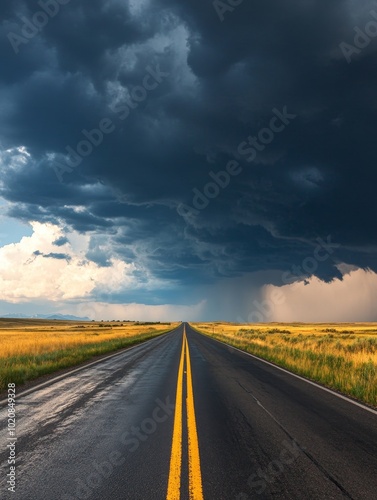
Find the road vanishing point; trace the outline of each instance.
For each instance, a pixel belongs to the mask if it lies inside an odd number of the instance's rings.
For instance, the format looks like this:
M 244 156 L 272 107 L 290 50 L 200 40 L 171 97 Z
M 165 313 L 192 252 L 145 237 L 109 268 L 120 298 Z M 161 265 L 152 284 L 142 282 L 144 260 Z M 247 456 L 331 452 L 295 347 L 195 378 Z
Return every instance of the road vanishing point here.
M 262 360 L 217 341 L 196 331 L 186 322 L 173 331 L 64 374 L 18 395 L 16 411 L 16 493 L 7 490 L 8 450 L 6 403 L 1 404 L 0 455 L 3 466 L 0 481 L 0 498 L 20 500 L 74 500 L 79 499 L 108 500 L 237 500 L 260 499 L 335 500 L 339 499 L 372 500 L 377 498 L 377 412 Z

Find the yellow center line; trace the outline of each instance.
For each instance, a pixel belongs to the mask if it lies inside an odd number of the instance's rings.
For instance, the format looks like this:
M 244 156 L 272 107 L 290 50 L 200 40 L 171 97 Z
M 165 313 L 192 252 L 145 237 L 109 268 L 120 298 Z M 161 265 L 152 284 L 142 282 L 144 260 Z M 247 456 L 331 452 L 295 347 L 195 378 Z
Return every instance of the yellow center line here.
M 189 498 L 192 500 L 203 500 L 202 483 L 200 461 L 199 447 L 196 422 L 193 390 L 189 349 L 186 335 L 185 334 L 186 352 L 187 387 L 187 414 L 188 436 L 189 466 Z
M 167 500 L 180 500 L 181 469 L 182 455 L 182 405 L 183 383 L 183 374 L 184 356 L 185 342 L 183 341 L 178 373 L 175 410 L 174 420 L 173 435 L 170 465 L 169 479 L 168 483 Z
M 174 420 L 172 447 L 171 454 L 167 496 L 167 500 L 180 500 L 181 488 L 182 448 L 182 427 L 183 395 L 183 373 L 184 361 L 186 357 L 187 394 L 186 402 L 187 412 L 188 446 L 189 491 L 189 496 L 190 500 L 203 500 L 202 483 L 199 447 L 196 422 L 190 356 L 186 332 L 184 327 L 182 347 L 178 373 L 176 400 Z

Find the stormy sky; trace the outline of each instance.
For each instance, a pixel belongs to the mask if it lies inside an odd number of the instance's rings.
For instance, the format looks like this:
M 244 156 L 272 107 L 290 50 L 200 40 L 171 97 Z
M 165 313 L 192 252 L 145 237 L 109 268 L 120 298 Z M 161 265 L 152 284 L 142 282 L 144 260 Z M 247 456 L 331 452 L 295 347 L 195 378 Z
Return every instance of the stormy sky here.
M 1 30 L 0 35 L 0 314 L 61 312 L 101 319 L 168 319 L 250 321 L 353 321 L 376 320 L 377 264 L 376 198 L 377 132 L 377 4 L 360 0 L 179 0 L 14 0 L 0 3 Z

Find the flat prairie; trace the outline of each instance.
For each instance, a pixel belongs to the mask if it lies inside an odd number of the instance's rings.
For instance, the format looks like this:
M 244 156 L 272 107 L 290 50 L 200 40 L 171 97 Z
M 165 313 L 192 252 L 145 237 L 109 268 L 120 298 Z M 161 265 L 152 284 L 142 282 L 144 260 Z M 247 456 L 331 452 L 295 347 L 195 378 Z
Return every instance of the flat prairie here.
M 215 322 L 217 323 L 192 323 L 194 327 L 205 334 L 252 354 L 272 362 L 293 372 L 310 379 L 372 406 L 377 408 L 377 323 L 317 323 L 313 324 L 297 323 L 240 324 Z
M 19 385 L 47 374 L 79 364 L 94 357 L 115 351 L 121 348 L 133 345 L 149 339 L 175 328 L 180 323 L 162 323 L 124 322 L 80 322 L 49 320 L 19 319 L 0 319 L 0 392 L 6 388 L 8 383 L 15 383 Z

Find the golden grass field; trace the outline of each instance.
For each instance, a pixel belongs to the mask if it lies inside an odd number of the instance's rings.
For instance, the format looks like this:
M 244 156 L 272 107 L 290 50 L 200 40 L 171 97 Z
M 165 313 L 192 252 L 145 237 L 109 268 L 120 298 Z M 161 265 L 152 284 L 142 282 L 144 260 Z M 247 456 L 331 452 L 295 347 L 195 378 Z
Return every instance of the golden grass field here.
M 280 323 L 246 325 L 218 323 L 193 323 L 192 325 L 201 332 L 270 361 L 373 406 L 377 408 L 377 323 L 317 324 L 278 324 Z M 139 324 L 131 322 L 79 322 L 46 320 L 0 319 L 0 392 L 4 390 L 10 381 L 19 385 L 43 375 L 79 364 L 96 356 L 111 352 L 143 341 L 175 328 L 179 323 L 163 324 Z
M 244 325 L 228 323 L 192 323 L 194 327 L 201 332 L 284 367 L 291 371 L 321 383 L 326 386 L 348 395 L 377 408 L 377 323 L 307 324 L 298 323 L 286 324 L 273 323 L 267 324 L 252 324 Z
M 20 384 L 46 374 L 81 363 L 96 356 L 138 343 L 163 333 L 176 327 L 179 323 L 164 324 L 160 323 L 148 324 L 128 322 L 81 322 L 46 320 L 0 319 L 0 392 L 4 390 L 9 382 Z

